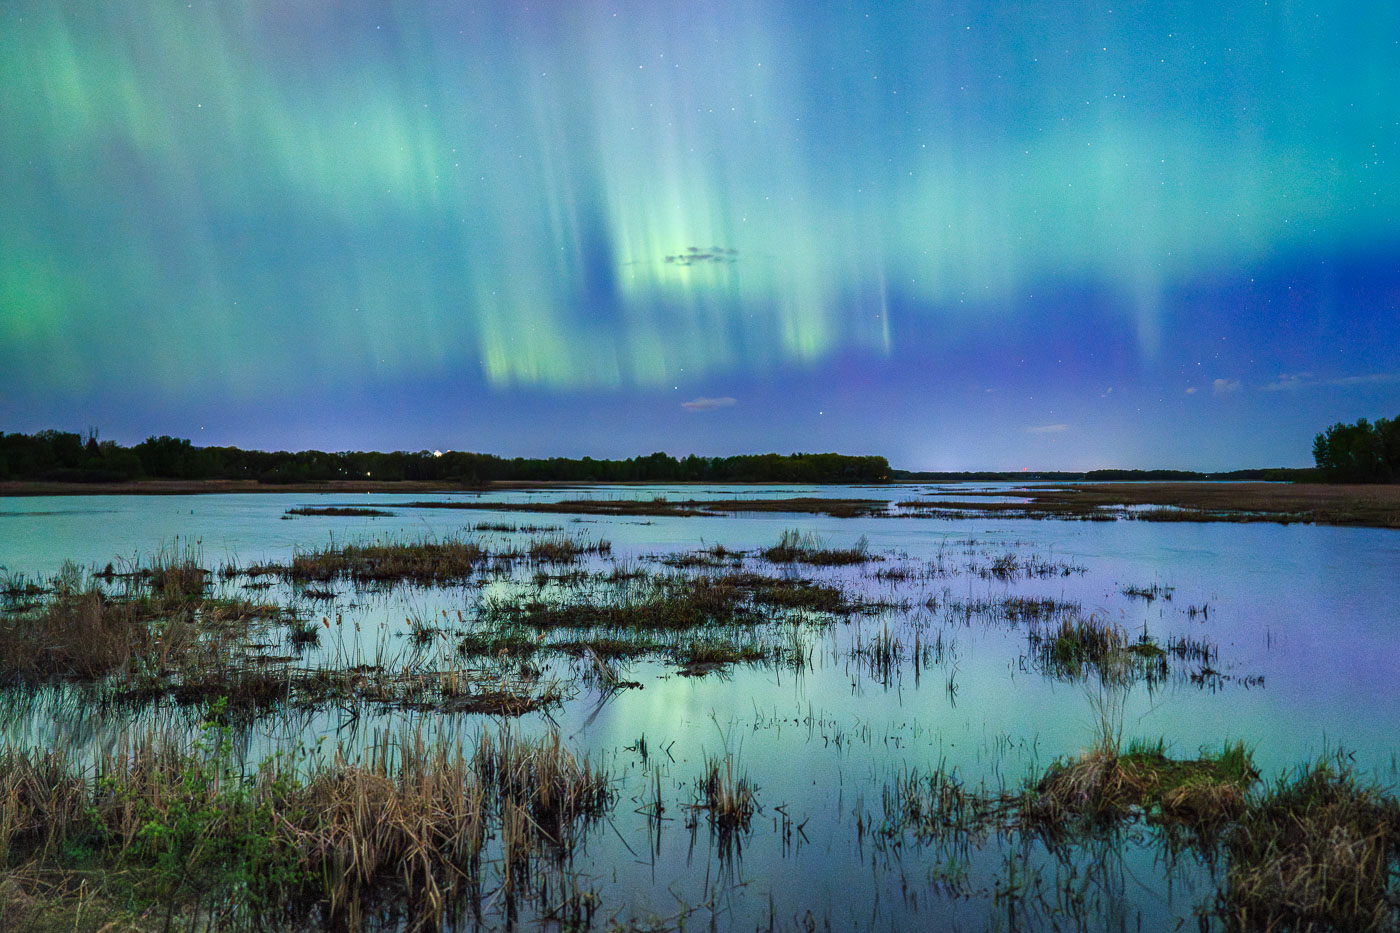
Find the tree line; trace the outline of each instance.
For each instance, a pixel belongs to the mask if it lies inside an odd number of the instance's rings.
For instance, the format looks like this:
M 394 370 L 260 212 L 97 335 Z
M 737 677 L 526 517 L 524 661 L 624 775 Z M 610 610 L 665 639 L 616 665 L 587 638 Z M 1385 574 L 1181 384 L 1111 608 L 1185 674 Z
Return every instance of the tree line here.
M 1352 424 L 1337 423 L 1315 437 L 1313 448 L 1315 463 L 1323 478 L 1330 482 L 1365 483 L 1400 483 L 1400 415 L 1393 419 L 1379 419 L 1372 423 L 1363 418 Z
M 754 482 L 852 483 L 887 482 L 891 469 L 885 457 L 815 453 L 773 454 L 677 458 L 661 452 L 620 460 L 584 458 L 505 458 L 490 454 L 453 451 L 382 452 L 262 451 L 219 446 L 195 447 L 190 440 L 167 436 L 151 437 L 131 447 L 99 440 L 95 431 L 83 435 L 50 430 L 34 434 L 0 433 L 0 479 L 88 483 L 119 482 L 146 478 L 193 480 L 216 479 L 252 480 L 272 484 L 357 480 L 392 481 L 414 480 L 475 485 L 501 480 L 539 481 Z

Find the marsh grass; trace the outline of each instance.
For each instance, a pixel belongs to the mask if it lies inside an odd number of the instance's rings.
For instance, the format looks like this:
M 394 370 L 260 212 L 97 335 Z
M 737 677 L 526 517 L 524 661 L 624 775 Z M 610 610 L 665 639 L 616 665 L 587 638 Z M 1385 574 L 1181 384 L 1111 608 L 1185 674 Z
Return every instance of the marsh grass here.
M 1119 828 L 1143 822 L 1154 832 L 1146 840 L 1174 853 L 1184 845 L 1208 863 L 1222 865 L 1219 891 L 1199 911 L 1204 929 L 1212 913 L 1230 930 L 1392 931 L 1400 919 L 1400 801 L 1378 787 L 1358 780 L 1341 755 L 1295 770 L 1262 792 L 1249 750 L 1240 742 L 1194 759 L 1171 759 L 1161 743 L 1131 743 L 1124 753 L 1099 746 L 1074 759 L 1057 761 L 1040 777 L 1015 792 L 968 786 L 944 767 L 903 772 L 884 787 L 880 836 L 894 846 L 906 832 L 923 841 L 956 842 L 948 857 L 967 859 L 969 844 L 981 844 L 991 833 L 1014 839 L 1038 838 L 1053 853 L 1084 849 L 1096 839 L 1120 841 Z
M 284 514 L 288 516 L 367 517 L 392 517 L 395 513 L 385 510 L 375 508 L 338 506 L 318 507 L 303 506 L 287 509 Z
M 593 541 L 586 538 L 557 533 L 536 538 L 529 543 L 526 552 L 531 561 L 542 563 L 572 563 L 587 555 L 603 557 L 611 555 L 611 543 L 605 540 Z
M 468 906 L 475 908 L 493 860 L 514 901 L 532 896 L 530 864 L 544 857 L 556 862 L 579 843 L 587 824 L 608 812 L 615 798 L 608 775 L 564 748 L 556 732 L 537 740 L 520 740 L 508 730 L 484 733 L 474 752 L 454 743 L 426 743 L 420 734 L 377 743 L 353 761 L 338 752 L 329 760 L 298 763 L 297 756 L 274 756 L 250 771 L 235 766 L 227 730 L 210 723 L 192 750 L 144 737 L 123 743 L 87 767 L 58 752 L 28 753 L 6 748 L 0 757 L 0 911 L 14 917 L 29 878 L 69 879 L 48 889 L 45 907 L 58 911 L 74 899 L 118 899 L 162 928 L 210 923 L 220 928 L 317 927 L 359 930 L 388 918 L 395 930 L 435 929 Z
M 1280 780 L 1248 808 L 1226 836 L 1227 869 L 1218 909 L 1231 929 L 1347 930 L 1364 931 L 1393 930 L 1400 921 L 1400 802 L 1373 785 L 1362 783 L 1339 754 L 1335 760 L 1321 760 Z
M 1141 599 L 1150 603 L 1160 598 L 1166 601 L 1172 601 L 1175 588 L 1154 583 L 1149 586 L 1132 585 L 1125 587 L 1122 591 L 1125 596 Z
M 1050 628 L 1033 627 L 1027 632 L 1035 665 L 1047 675 L 1070 680 L 1082 679 L 1091 674 L 1106 682 L 1130 683 L 1138 680 L 1157 681 L 1169 674 L 1168 656 L 1189 657 L 1212 650 L 1202 643 L 1186 639 L 1172 640 L 1165 649 L 1143 631 L 1137 638 L 1130 637 L 1123 629 L 1097 614 L 1086 615 L 1063 615 L 1057 626 Z
M 954 836 L 966 840 L 983 838 L 993 830 L 1010 831 L 1018 825 L 1018 805 L 1023 801 L 1020 796 L 990 791 L 984 786 L 970 787 L 953 772 L 941 767 L 926 770 L 912 769 L 903 771 L 882 788 L 882 802 L 885 818 L 880 827 L 880 833 L 888 839 L 908 831 L 924 840 Z
M 868 641 L 858 636 L 851 649 L 851 656 L 866 663 L 875 677 L 883 682 L 888 682 L 894 671 L 898 669 L 906 655 L 906 648 L 897 633 L 892 633 L 887 624 Z
M 866 563 L 883 559 L 870 551 L 868 539 L 863 534 L 850 549 L 827 548 L 819 537 L 811 532 L 803 532 L 797 528 L 783 531 L 778 543 L 760 552 L 764 559 L 774 564 L 799 563 L 820 566 L 834 566 Z
M 1036 820 L 1057 827 L 1078 822 L 1102 824 L 1121 820 L 1138 813 L 1155 822 L 1182 824 L 1199 830 L 1213 830 L 1244 813 L 1247 793 L 1258 777 L 1247 749 L 1240 743 L 1227 746 L 1218 753 L 1191 760 L 1168 759 L 1161 743 L 1146 745 L 1138 743 L 1119 753 L 1108 747 L 1098 747 L 1077 758 L 1054 763 L 1036 785 L 1034 798 L 1026 813 Z
M 250 566 L 242 571 L 247 576 L 273 575 L 295 583 L 319 582 L 324 583 L 343 579 L 359 584 L 381 584 L 410 583 L 421 585 L 440 585 L 466 582 L 489 565 L 493 556 L 474 540 L 452 536 L 437 540 L 397 541 L 389 539 L 337 545 L 333 542 L 323 547 L 296 551 L 288 564 L 266 564 Z
M 23 573 L 5 571 L 0 573 L 0 605 L 7 611 L 24 611 L 33 607 L 37 598 L 48 594 L 51 590 L 40 581 Z
M 696 783 L 696 796 L 691 809 L 704 811 L 710 824 L 723 838 L 738 833 L 748 833 L 753 817 L 758 810 L 757 788 L 744 772 L 739 771 L 732 755 L 707 756 L 703 776 Z
M 563 530 L 559 525 L 545 525 L 517 524 L 501 522 L 477 522 L 470 527 L 473 532 L 542 534 L 553 532 L 559 532 Z
M 241 599 L 203 596 L 188 588 L 194 584 L 202 594 L 204 576 L 166 567 L 128 576 L 126 593 L 111 594 L 93 578 L 68 572 L 50 590 L 50 596 L 22 612 L 0 615 L 0 682 L 31 684 L 56 681 L 97 682 L 106 678 L 149 676 L 178 667 L 190 671 L 238 645 L 251 627 L 277 619 L 282 613 L 278 606 Z
M 1369 485 L 1237 482 L 1154 482 L 1146 483 L 1092 483 L 1069 486 L 1039 486 L 1022 490 L 1029 501 L 1023 503 L 916 500 L 897 504 L 918 514 L 965 517 L 1045 518 L 1095 520 L 1129 520 L 1179 522 L 1308 522 L 1322 524 L 1400 528 L 1400 488 L 1395 485 Z M 980 493 L 966 490 L 959 494 L 971 500 Z
M 866 610 L 867 605 L 850 602 L 839 588 L 794 578 L 777 578 L 745 573 L 688 575 L 679 573 L 636 577 L 630 575 L 595 589 L 569 590 L 545 596 L 533 591 L 515 597 L 497 596 L 481 601 L 478 625 L 460 636 L 457 649 L 462 656 L 525 659 L 543 651 L 582 657 L 591 652 L 604 659 L 659 655 L 680 666 L 686 675 L 707 673 L 728 664 L 770 662 L 800 669 L 809 655 L 802 639 L 793 632 L 793 623 L 828 624 L 839 616 Z
M 1043 579 L 1069 576 L 1087 572 L 1085 567 L 1031 553 L 1023 555 L 1013 551 L 1008 551 L 991 559 L 987 564 L 975 560 L 969 563 L 967 570 L 984 579 L 993 579 L 1004 582 L 1036 578 Z
M 679 569 L 695 569 L 714 570 L 726 568 L 736 568 L 742 565 L 745 556 L 745 552 L 725 548 L 721 544 L 697 550 L 665 555 L 654 559 L 668 566 Z

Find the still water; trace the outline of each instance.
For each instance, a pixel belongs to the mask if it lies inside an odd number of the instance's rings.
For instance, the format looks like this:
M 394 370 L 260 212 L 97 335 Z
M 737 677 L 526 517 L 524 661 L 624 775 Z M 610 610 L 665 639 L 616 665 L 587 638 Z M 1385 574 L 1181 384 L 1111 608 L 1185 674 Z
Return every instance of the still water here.
M 1122 736 L 1162 741 L 1176 758 L 1244 740 L 1265 778 L 1341 749 L 1364 775 L 1393 784 L 1400 750 L 1400 534 L 1390 530 L 1295 525 L 864 517 L 755 513 L 698 517 L 620 517 L 414 508 L 408 501 L 475 497 L 370 494 L 16 498 L 0 500 L 0 567 L 9 574 L 50 575 L 68 560 L 87 567 L 134 564 L 165 547 L 197 545 L 205 567 L 287 560 L 297 551 L 338 541 L 432 539 L 467 533 L 494 547 L 529 540 L 525 532 L 470 532 L 476 522 L 545 526 L 612 544 L 611 564 L 660 570 L 656 556 L 718 545 L 747 553 L 744 568 L 760 570 L 756 553 L 793 527 L 816 534 L 827 547 L 851 547 L 863 536 L 882 561 L 853 567 L 801 568 L 802 575 L 894 604 L 881 612 L 802 631 L 809 657 L 806 666 L 743 665 L 691 678 L 662 661 L 638 661 L 621 670 L 641 688 L 607 692 L 586 677 L 582 661 L 552 664 L 568 699 L 559 707 L 521 717 L 512 728 L 529 734 L 557 728 L 570 748 L 609 769 L 619 800 L 606 826 L 593 832 L 572 866 L 598 891 L 603 917 L 634 925 L 853 929 L 1170 928 L 1195 916 L 1216 887 L 1209 868 L 1188 857 L 1169 865 L 1149 840 L 1129 835 L 1101 848 L 1087 844 L 1071 858 L 1050 855 L 1034 842 L 993 838 L 953 849 L 887 830 L 886 798 L 898 778 L 940 766 L 972 785 L 1007 788 L 1092 744 L 1105 705 L 1092 687 L 1047 676 L 1029 664 L 1026 626 L 949 609 L 1017 595 L 1069 602 L 1163 643 L 1183 637 L 1213 645 L 1209 671 L 1183 663 L 1159 683 L 1136 685 L 1117 698 Z M 338 618 L 317 653 L 342 658 L 401 652 L 412 619 L 470 618 L 494 589 L 530 586 L 524 579 L 479 585 L 373 593 L 338 592 L 334 602 L 301 605 L 302 612 Z M 247 745 L 253 757 L 282 743 L 351 742 L 406 725 L 471 741 L 484 717 L 390 714 L 370 719 L 330 710 L 263 724 Z M 654 487 L 491 492 L 482 499 L 820 497 L 902 500 L 940 494 L 936 487 Z M 707 756 L 728 755 L 758 787 L 759 813 L 738 846 L 724 846 L 685 810 Z M 2 724 L 11 743 L 101 742 L 103 730 L 120 726 L 85 714 L 46 714 L 42 703 Z M 1061 571 L 1005 580 L 978 571 L 1008 553 Z M 380 508 L 391 517 L 284 517 L 287 508 L 333 504 Z M 857 649 L 891 633 L 908 651 L 891 667 L 872 665 Z M 641 812 L 660 786 L 666 819 L 650 820 Z M 1080 913 L 1063 910 L 1064 891 L 1074 891 Z M 297 592 L 278 588 L 271 596 L 296 602 Z

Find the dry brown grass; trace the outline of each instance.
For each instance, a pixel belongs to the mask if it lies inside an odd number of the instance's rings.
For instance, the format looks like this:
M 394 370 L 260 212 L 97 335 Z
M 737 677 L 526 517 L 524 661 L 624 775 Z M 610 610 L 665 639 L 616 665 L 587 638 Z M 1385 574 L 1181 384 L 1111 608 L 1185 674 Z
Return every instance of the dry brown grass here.
M 1241 482 L 1167 482 L 1159 483 L 1093 483 L 1069 486 L 1033 486 L 1016 490 L 1030 501 L 1022 503 L 977 501 L 978 492 L 964 492 L 965 501 L 947 502 L 924 500 L 899 504 L 922 510 L 950 510 L 1018 517 L 1088 517 L 1124 506 L 1157 506 L 1162 508 L 1134 513 L 1132 517 L 1152 521 L 1308 522 L 1322 524 L 1400 528 L 1400 485 L 1348 485 Z
M 1291 781 L 1282 779 L 1270 793 L 1251 807 L 1226 837 L 1227 871 L 1219 909 L 1233 930 L 1330 930 L 1371 931 L 1394 930 L 1400 922 L 1400 802 L 1375 787 L 1364 785 L 1343 765 L 1323 761 L 1299 772 Z
M 509 885 L 528 882 L 530 864 L 547 854 L 567 853 L 583 824 L 605 813 L 615 800 L 608 775 L 563 748 L 557 733 L 532 741 L 503 732 L 485 734 L 474 751 L 452 743 L 426 744 L 419 735 L 384 741 L 353 761 L 339 756 L 301 776 L 282 759 L 271 759 L 249 774 L 233 766 L 216 740 L 192 753 L 146 736 L 120 745 L 89 769 L 59 753 L 0 752 L 0 916 L 14 917 L 33 908 L 68 914 L 74 900 L 119 888 L 129 903 L 148 901 L 169 920 L 208 912 L 251 928 L 284 921 L 296 929 L 315 916 L 328 928 L 356 930 L 386 910 L 401 920 L 400 930 L 435 928 L 477 894 L 492 857 Z M 70 863 L 74 846 L 86 851 L 79 868 Z M 34 880 L 53 879 L 43 892 Z M 488 854 L 493 836 L 503 843 Z
M 1243 746 L 1235 745 L 1214 756 L 1188 760 L 1170 759 L 1158 748 L 1135 748 L 1121 755 L 1108 748 L 1097 748 L 1077 758 L 1052 765 L 1037 784 L 1026 815 L 1046 826 L 1056 828 L 1080 822 L 1099 823 L 1118 821 L 1140 810 L 1152 821 L 1184 825 L 1203 831 L 1213 830 L 1239 817 L 1245 810 L 1247 793 L 1258 777 Z
M 335 545 L 295 553 L 289 565 L 272 564 L 249 567 L 245 572 L 251 576 L 271 574 L 296 582 L 326 582 L 343 578 L 361 584 L 409 582 L 424 585 L 436 585 L 465 582 L 489 564 L 492 555 L 473 540 L 448 537 L 443 539 L 400 542 L 387 540 Z
M 723 835 L 748 831 L 752 818 L 758 809 L 756 787 L 745 773 L 738 773 L 733 756 L 726 755 L 722 758 L 713 755 L 706 759 L 704 776 L 697 782 L 697 799 L 692 808 L 705 811 L 710 824 Z

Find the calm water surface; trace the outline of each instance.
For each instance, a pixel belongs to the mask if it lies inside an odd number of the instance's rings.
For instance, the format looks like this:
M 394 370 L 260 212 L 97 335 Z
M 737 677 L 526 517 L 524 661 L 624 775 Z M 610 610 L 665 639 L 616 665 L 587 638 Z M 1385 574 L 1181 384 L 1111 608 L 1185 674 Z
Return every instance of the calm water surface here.
M 524 716 L 513 728 L 532 733 L 558 727 L 570 747 L 607 767 L 618 780 L 619 801 L 607 826 L 593 833 L 574 867 L 592 879 L 608 916 L 622 921 L 746 928 L 828 926 L 833 929 L 966 929 L 1074 926 L 1054 905 L 1073 888 L 1101 928 L 1152 929 L 1188 922 L 1214 887 L 1208 868 L 1188 858 L 1169 866 L 1148 839 L 1126 838 L 1101 851 L 1087 845 L 1068 863 L 1030 842 L 995 840 L 958 850 L 880 833 L 886 793 L 900 775 L 942 764 L 973 784 L 1014 787 L 1029 774 L 1091 745 L 1101 709 L 1093 689 L 1047 677 L 1029 665 L 1025 625 L 958 619 L 947 605 L 1015 594 L 1068 600 L 1160 641 L 1185 636 L 1215 645 L 1214 675 L 1193 681 L 1189 664 L 1151 688 L 1139 683 L 1120 698 L 1123 736 L 1163 740 L 1178 757 L 1243 739 L 1266 777 L 1342 748 L 1364 774 L 1394 783 L 1400 742 L 1400 608 L 1400 535 L 1393 531 L 1296 525 L 829 517 L 755 513 L 734 516 L 627 518 L 409 508 L 410 499 L 462 497 L 260 495 L 18 498 L 0 500 L 0 565 L 9 573 L 52 575 L 66 560 L 92 567 L 138 561 L 164 547 L 197 543 L 205 566 L 287 559 L 297 549 L 356 539 L 444 537 L 481 522 L 545 525 L 612 542 L 612 561 L 654 569 L 653 556 L 715 544 L 755 552 L 792 527 L 816 533 L 831 547 L 850 547 L 863 535 L 884 562 L 802 572 L 902 604 L 900 608 L 804 631 L 812 662 L 803 670 L 759 666 L 688 678 L 662 662 L 637 662 L 625 674 L 644 686 L 607 695 L 587 683 L 575 661 L 552 665 L 571 699 L 549 713 Z M 340 595 L 334 604 L 306 605 L 304 611 L 342 617 L 318 651 L 325 657 L 403 652 L 409 619 L 472 613 L 485 592 L 530 584 L 503 582 L 481 586 Z M 730 754 L 758 785 L 761 811 L 738 851 L 727 851 L 684 811 L 707 755 Z M 405 725 L 471 738 L 484 726 L 481 717 L 386 715 L 355 719 L 332 710 L 266 724 L 248 740 L 250 756 L 288 741 L 362 741 Z M 932 487 L 715 487 L 573 489 L 482 494 L 485 499 L 827 497 L 906 499 L 933 491 Z M 3 733 L 12 742 L 98 741 L 119 722 L 43 703 L 8 714 Z M 881 671 L 853 656 L 851 650 L 883 632 L 943 648 Z M 1010 552 L 1066 566 L 1070 573 L 1007 582 L 966 571 Z M 393 517 L 282 517 L 292 505 L 378 506 Z M 963 572 L 893 583 L 875 578 L 876 570 L 941 562 Z M 639 812 L 659 774 L 668 809 L 660 831 Z M 1157 585 L 1171 594 L 1149 601 L 1123 592 Z M 529 539 L 524 533 L 477 535 L 495 545 Z

